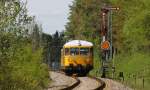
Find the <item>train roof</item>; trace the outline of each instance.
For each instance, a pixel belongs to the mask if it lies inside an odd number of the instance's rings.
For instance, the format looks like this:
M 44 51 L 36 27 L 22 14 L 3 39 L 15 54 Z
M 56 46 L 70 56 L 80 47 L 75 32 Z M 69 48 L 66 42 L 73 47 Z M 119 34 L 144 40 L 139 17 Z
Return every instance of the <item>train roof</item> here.
M 70 41 L 65 44 L 64 43 L 64 47 L 79 46 L 86 46 L 90 47 L 94 45 L 90 42 L 82 40 L 73 40 L 71 41 Z

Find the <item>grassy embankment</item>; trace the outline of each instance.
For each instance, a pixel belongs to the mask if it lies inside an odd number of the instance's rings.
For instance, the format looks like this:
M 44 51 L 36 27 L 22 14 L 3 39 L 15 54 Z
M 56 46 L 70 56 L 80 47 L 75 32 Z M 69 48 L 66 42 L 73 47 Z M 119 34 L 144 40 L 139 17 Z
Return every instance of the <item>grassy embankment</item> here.
M 124 77 L 125 79 L 123 83 L 128 85 L 129 86 L 133 88 L 136 88 L 138 90 L 149 90 L 150 86 L 149 87 L 150 83 L 150 55 L 148 54 L 140 53 L 136 53 L 132 55 L 121 55 L 116 57 L 115 60 L 116 69 L 116 73 L 123 72 L 124 72 Z M 116 76 L 117 78 L 117 75 Z

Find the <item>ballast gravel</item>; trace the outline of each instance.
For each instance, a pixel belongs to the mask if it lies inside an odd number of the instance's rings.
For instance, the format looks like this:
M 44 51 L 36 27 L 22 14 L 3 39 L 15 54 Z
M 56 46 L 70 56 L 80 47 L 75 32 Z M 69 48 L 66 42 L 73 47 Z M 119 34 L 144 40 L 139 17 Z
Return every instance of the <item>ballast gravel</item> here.
M 104 89 L 102 90 L 134 90 L 116 81 L 110 79 L 106 79 L 102 78 L 100 79 L 104 81 L 106 85 Z
M 81 83 L 79 85 L 72 90 L 93 90 L 101 85 L 101 83 L 94 79 L 87 77 L 80 77 L 77 79 L 79 79 Z
M 48 90 L 60 90 L 67 87 L 72 85 L 77 82 L 77 80 L 71 77 L 67 76 L 64 74 L 56 72 L 50 71 L 50 75 L 51 79 L 52 79 L 50 84 Z

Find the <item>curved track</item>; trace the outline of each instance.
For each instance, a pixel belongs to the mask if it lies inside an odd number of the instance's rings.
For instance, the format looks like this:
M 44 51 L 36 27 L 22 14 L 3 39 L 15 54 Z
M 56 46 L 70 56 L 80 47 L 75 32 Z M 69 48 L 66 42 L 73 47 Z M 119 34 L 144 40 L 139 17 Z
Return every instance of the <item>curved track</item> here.
M 103 81 L 97 78 L 89 76 L 85 76 L 87 77 L 78 77 L 79 81 L 80 79 L 80 84 L 76 87 L 72 90 L 102 90 L 104 88 L 105 84 Z
M 89 76 L 83 77 L 67 76 L 62 72 L 58 71 L 52 71 L 51 75 L 52 75 L 51 77 L 54 82 L 55 80 L 55 82 L 53 85 L 52 83 L 48 90 L 103 90 L 104 86 L 105 88 L 105 83 L 100 79 L 93 77 Z
M 57 71 L 50 71 L 51 82 L 49 86 L 48 90 L 71 90 L 78 85 L 79 85 L 80 81 L 78 78 L 74 77 L 66 76 L 63 72 Z

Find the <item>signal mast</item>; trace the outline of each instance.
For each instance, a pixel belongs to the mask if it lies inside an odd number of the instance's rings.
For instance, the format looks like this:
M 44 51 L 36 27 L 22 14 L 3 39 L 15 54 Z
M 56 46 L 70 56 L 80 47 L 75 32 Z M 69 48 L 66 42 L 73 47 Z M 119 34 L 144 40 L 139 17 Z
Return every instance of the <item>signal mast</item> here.
M 119 8 L 117 7 L 102 7 L 101 12 L 101 33 L 100 31 L 101 37 L 102 42 L 101 40 L 101 45 L 102 61 L 102 68 L 101 66 L 102 70 L 102 75 L 101 77 L 105 78 L 107 73 L 109 72 L 112 65 L 111 65 L 113 54 L 112 38 L 112 11 L 115 10 L 119 10 Z M 112 70 L 113 69 L 115 69 L 113 64 Z

